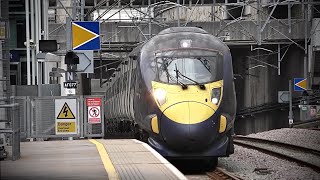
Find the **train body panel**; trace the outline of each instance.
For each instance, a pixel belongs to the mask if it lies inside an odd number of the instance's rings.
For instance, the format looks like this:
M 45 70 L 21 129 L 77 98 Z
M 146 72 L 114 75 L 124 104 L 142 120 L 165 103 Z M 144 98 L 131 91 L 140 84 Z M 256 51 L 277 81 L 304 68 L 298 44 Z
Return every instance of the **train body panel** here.
M 130 53 L 127 66 L 114 77 L 114 82 L 109 84 L 106 94 L 106 103 L 105 115 L 107 120 L 133 120 L 141 129 L 149 134 L 149 144 L 164 156 L 184 158 L 193 157 L 211 157 L 226 156 L 232 152 L 232 142 L 231 137 L 236 110 L 235 93 L 233 79 L 232 60 L 229 48 L 217 38 L 198 28 L 184 27 L 166 29 Z

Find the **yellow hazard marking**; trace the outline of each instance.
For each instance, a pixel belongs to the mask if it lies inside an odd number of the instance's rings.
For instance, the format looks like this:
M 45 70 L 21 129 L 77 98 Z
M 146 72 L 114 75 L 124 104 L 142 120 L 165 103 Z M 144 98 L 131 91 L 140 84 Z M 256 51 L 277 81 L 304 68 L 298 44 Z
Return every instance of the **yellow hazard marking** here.
M 119 177 L 114 167 L 110 158 L 109 157 L 103 144 L 99 142 L 98 141 L 93 139 L 89 139 L 90 142 L 96 145 L 97 149 L 99 153 L 105 169 L 108 175 L 108 179 L 111 180 L 118 180 L 119 178 Z
M 301 88 L 306 90 L 307 88 L 307 83 L 306 79 L 305 79 L 301 81 L 297 83 L 296 82 L 296 86 L 300 87 Z
M 86 29 L 74 23 L 72 23 L 72 39 L 73 49 L 74 49 L 83 44 L 84 44 L 97 37 L 97 34 L 94 33 L 89 30 Z
M 67 103 L 65 103 L 62 108 L 60 112 L 57 117 L 57 119 L 75 119 L 75 117 L 73 113 Z
M 74 122 L 57 122 L 56 126 L 57 128 L 57 133 L 62 133 L 66 132 L 70 133 L 72 132 L 76 132 L 76 123 Z

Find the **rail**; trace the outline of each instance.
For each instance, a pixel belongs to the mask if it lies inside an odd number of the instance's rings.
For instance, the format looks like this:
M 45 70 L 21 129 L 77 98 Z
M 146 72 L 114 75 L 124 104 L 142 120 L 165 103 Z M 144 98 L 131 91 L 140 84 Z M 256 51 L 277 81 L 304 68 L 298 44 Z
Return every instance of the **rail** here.
M 210 172 L 208 172 L 206 173 L 209 178 L 215 180 L 242 180 L 242 179 L 224 169 L 217 167 L 214 171 Z
M 315 127 L 320 125 L 320 117 L 316 118 L 314 118 L 306 121 L 302 121 L 293 123 L 292 126 L 294 128 L 306 128 Z
M 293 161 L 298 163 L 309 167 L 317 171 L 318 172 L 320 172 L 320 161 L 319 163 L 320 155 L 320 150 L 313 149 L 301 146 L 294 145 L 286 143 L 275 141 L 257 138 L 242 136 L 234 136 L 234 143 L 238 145 L 254 149 L 276 156 L 286 159 L 290 161 Z

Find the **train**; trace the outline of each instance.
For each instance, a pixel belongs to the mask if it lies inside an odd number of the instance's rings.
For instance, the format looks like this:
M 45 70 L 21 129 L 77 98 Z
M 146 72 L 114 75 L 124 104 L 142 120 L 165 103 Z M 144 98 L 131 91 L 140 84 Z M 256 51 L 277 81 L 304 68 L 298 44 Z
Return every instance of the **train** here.
M 232 139 L 236 109 L 236 96 L 233 78 L 232 58 L 229 47 L 219 39 L 201 28 L 195 27 L 171 27 L 163 30 L 158 34 L 135 48 L 121 64 L 110 78 L 106 89 L 105 118 L 107 128 L 119 129 L 133 131 L 136 138 L 146 142 L 163 156 L 170 159 L 202 159 L 211 162 L 211 166 L 216 166 L 218 157 L 228 156 L 234 152 L 234 148 Z M 111 131 L 107 129 L 107 133 Z

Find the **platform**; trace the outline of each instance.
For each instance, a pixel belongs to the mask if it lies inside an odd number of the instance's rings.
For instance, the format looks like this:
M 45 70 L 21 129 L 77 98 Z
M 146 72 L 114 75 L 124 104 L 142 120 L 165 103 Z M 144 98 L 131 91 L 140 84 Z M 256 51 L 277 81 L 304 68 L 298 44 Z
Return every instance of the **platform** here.
M 25 142 L 21 142 L 21 159 L 14 161 L 1 161 L 0 180 L 9 179 L 86 179 L 105 179 L 119 179 L 128 180 L 134 179 L 138 180 L 142 179 L 149 180 L 147 179 L 157 180 L 163 179 L 167 180 L 172 179 L 186 179 L 184 175 L 148 145 L 140 141 L 129 139 L 113 140 L 98 139 L 94 140 L 81 140 L 47 141 Z

